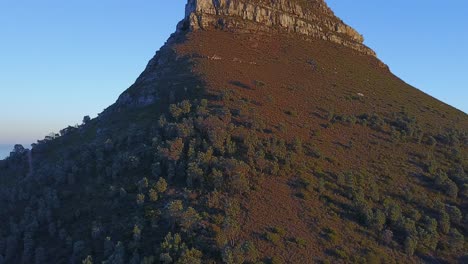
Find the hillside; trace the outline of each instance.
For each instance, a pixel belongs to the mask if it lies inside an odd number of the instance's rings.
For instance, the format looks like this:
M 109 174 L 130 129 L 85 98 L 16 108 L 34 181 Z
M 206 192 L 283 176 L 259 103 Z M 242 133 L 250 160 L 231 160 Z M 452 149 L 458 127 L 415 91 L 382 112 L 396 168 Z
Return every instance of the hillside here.
M 323 0 L 244 0 L 189 0 L 185 17 L 165 45 L 156 54 L 134 84 L 97 118 L 62 130 L 59 135 L 42 140 L 29 151 L 18 148 L 10 158 L 0 162 L 0 219 L 4 224 L 0 230 L 0 263 L 409 263 L 466 263 L 468 247 L 465 241 L 468 230 L 468 116 L 406 84 L 392 73 L 363 42 L 362 36 L 335 16 Z

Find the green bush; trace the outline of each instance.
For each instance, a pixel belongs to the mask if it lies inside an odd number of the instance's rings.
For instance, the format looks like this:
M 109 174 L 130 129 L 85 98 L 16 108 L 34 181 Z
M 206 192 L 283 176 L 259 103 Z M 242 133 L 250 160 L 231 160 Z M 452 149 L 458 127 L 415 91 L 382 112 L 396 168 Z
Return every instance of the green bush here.
M 156 190 L 154 189 L 150 189 L 148 194 L 149 198 L 150 201 L 152 202 L 156 202 L 158 199 L 158 194 Z
M 416 238 L 409 236 L 407 236 L 405 240 L 404 245 L 405 253 L 410 256 L 413 256 L 417 246 L 417 242 Z
M 338 234 L 332 227 L 324 229 L 324 235 L 327 240 L 333 243 L 335 243 L 337 242 L 339 238 Z
M 299 247 L 304 248 L 307 246 L 307 240 L 304 239 L 299 237 L 295 237 L 297 238 L 294 238 L 294 241 Z
M 265 235 L 266 240 L 276 245 L 279 245 L 281 241 L 281 236 L 279 234 L 271 232 L 266 232 Z
M 166 191 L 167 187 L 167 183 L 165 179 L 161 177 L 160 177 L 155 186 L 156 189 L 158 193 L 164 193 Z
M 465 239 L 463 235 L 457 229 L 453 228 L 450 230 L 449 237 L 449 243 L 450 247 L 454 250 L 462 250 L 464 247 Z

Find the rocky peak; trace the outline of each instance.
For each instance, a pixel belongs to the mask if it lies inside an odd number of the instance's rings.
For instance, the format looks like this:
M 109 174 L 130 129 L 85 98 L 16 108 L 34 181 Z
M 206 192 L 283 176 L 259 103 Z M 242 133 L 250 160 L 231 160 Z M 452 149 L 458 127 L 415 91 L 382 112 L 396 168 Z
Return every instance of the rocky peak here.
M 375 56 L 375 52 L 363 44 L 364 39 L 362 35 L 335 16 L 324 0 L 188 0 L 186 7 L 185 19 L 180 25 L 193 31 L 198 30 L 208 30 L 213 29 L 230 30 L 240 32 L 262 32 L 267 33 L 280 32 L 295 33 L 313 39 L 322 39 L 346 46 L 365 54 Z

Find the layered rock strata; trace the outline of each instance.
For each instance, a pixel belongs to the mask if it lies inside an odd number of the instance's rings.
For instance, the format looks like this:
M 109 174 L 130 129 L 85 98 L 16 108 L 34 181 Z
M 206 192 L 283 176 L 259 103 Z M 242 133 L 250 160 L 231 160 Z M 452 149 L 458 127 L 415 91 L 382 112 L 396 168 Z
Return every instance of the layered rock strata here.
M 323 0 L 189 0 L 186 6 L 186 12 L 184 20 L 180 27 L 187 27 L 191 30 L 206 30 L 215 29 L 230 30 L 242 32 L 266 32 L 270 33 L 281 32 L 295 33 L 304 36 L 317 39 L 321 39 L 336 43 L 353 49 L 365 54 L 375 56 L 375 52 L 363 44 L 364 39 L 362 35 L 335 16 Z

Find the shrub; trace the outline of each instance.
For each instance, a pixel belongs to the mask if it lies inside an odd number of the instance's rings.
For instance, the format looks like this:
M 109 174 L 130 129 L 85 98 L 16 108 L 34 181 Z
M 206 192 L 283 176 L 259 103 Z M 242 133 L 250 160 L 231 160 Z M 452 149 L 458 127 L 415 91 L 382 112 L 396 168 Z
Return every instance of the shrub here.
M 405 240 L 404 245 L 405 253 L 410 256 L 413 256 L 417 246 L 417 241 L 414 237 L 408 236 L 407 236 Z
M 432 218 L 428 216 L 425 216 L 424 221 L 424 225 L 425 229 L 433 233 L 436 233 L 437 231 L 437 227 L 438 225 L 436 219 Z
M 453 228 L 450 230 L 449 237 L 449 243 L 450 247 L 454 250 L 462 250 L 464 246 L 464 237 L 457 229 Z
M 187 100 L 185 100 L 177 104 L 171 104 L 169 108 L 169 110 L 173 118 L 177 119 L 183 115 L 190 113 L 191 109 L 191 105 L 189 101 Z
M 391 241 L 392 243 L 393 237 L 393 232 L 391 230 L 387 229 L 383 231 L 382 235 L 381 239 L 382 237 L 382 242 L 386 245 L 390 245 Z
M 93 264 L 93 260 L 92 256 L 88 255 L 82 262 L 82 264 Z M 39 262 L 35 261 L 37 262 L 35 263 L 41 263 Z
M 270 259 L 270 263 L 273 264 L 282 264 L 285 262 L 278 257 L 273 257 Z
M 378 209 L 374 210 L 374 211 L 371 223 L 371 226 L 375 229 L 379 231 L 381 231 L 383 228 L 386 222 L 386 218 L 384 213 L 380 210 Z
M 449 180 L 443 186 L 445 192 L 449 197 L 453 198 L 457 198 L 459 190 L 458 187 L 453 181 Z
M 306 240 L 302 238 L 296 237 L 295 239 L 294 237 L 294 242 L 299 246 L 302 248 L 305 248 L 307 246 L 307 242 Z
M 428 145 L 432 147 L 436 145 L 437 142 L 435 138 L 431 136 L 429 136 L 426 142 L 427 144 Z
M 338 238 L 338 233 L 332 228 L 326 228 L 324 231 L 324 235 L 326 239 L 333 243 L 335 243 L 337 242 L 339 237 Z
M 284 237 L 286 234 L 286 230 L 284 228 L 280 227 L 275 227 L 274 229 L 273 227 L 273 232 L 281 236 L 282 237 Z
M 439 217 L 439 221 L 438 221 L 440 229 L 442 233 L 447 234 L 449 232 L 450 228 L 450 219 L 449 215 L 445 212 L 442 212 L 440 216 Z
M 141 194 L 137 194 L 136 201 L 138 205 L 142 205 L 145 201 L 145 195 L 140 193 Z
M 139 241 L 141 237 L 141 228 L 136 224 L 135 223 L 132 233 L 133 233 L 133 237 L 134 241 Z
M 184 212 L 183 212 L 180 219 L 182 228 L 185 232 L 191 232 L 195 227 L 201 220 L 201 218 L 200 216 L 194 208 L 190 207 Z
M 421 218 L 422 217 L 420 212 L 416 209 L 412 208 L 410 208 L 409 215 L 412 220 L 416 221 L 416 222 L 420 220 Z
M 164 193 L 167 189 L 167 183 L 165 179 L 161 177 L 160 177 L 155 186 L 158 193 Z
M 249 261 L 253 263 L 256 263 L 259 257 L 259 253 L 257 249 L 253 243 L 249 241 L 246 241 L 242 246 L 242 251 L 244 252 L 245 258 L 248 262 Z
M 141 191 L 147 188 L 148 188 L 149 184 L 148 180 L 145 176 L 143 179 L 138 182 L 138 187 L 139 191 Z
M 394 224 L 401 218 L 402 213 L 401 209 L 398 204 L 393 203 L 395 202 L 390 201 L 386 200 L 388 201 L 384 201 L 384 205 L 386 212 L 386 214 L 391 223 Z
M 90 116 L 86 115 L 88 116 L 84 116 L 83 118 L 83 122 L 82 120 L 83 124 L 86 124 L 90 122 L 91 120 Z
M 257 80 L 256 81 L 255 79 L 254 84 L 257 88 L 262 87 L 266 85 L 263 81 Z
M 265 235 L 266 240 L 267 240 L 272 243 L 276 245 L 279 245 L 281 240 L 281 239 L 280 235 L 272 232 L 266 232 Z
M 158 199 L 158 194 L 156 190 L 154 189 L 150 189 L 149 191 L 149 195 L 148 195 L 151 202 L 156 202 Z
M 175 200 L 170 203 L 169 202 L 168 209 L 169 215 L 174 218 L 179 218 L 184 209 L 183 204 L 181 200 Z
M 178 138 L 172 141 L 167 141 L 166 144 L 169 147 L 163 148 L 159 148 L 159 151 L 162 156 L 171 161 L 178 161 L 180 158 L 184 147 L 184 143 L 182 138 Z
M 431 250 L 435 250 L 438 244 L 439 236 L 437 232 L 438 231 L 432 231 L 424 229 L 425 228 L 418 227 L 418 231 L 417 233 L 419 241 L 419 244 L 421 244 L 431 249 Z
M 333 253 L 336 257 L 346 260 L 348 259 L 348 256 L 346 252 L 341 248 L 336 248 L 332 250 Z
M 411 236 L 416 235 L 417 231 L 416 230 L 416 222 L 411 219 L 405 217 L 401 217 L 397 223 L 398 229 L 402 232 L 407 236 Z
M 455 206 L 451 206 L 447 205 L 446 208 L 446 210 L 449 216 L 451 221 L 456 224 L 460 224 L 462 220 L 463 216 L 461 211 Z
M 178 260 L 177 259 L 176 264 L 200 264 L 202 263 L 202 259 L 201 261 L 203 255 L 202 252 L 196 249 L 192 248 L 193 249 L 188 249 L 184 250 L 182 254 Z

